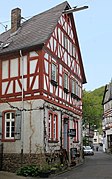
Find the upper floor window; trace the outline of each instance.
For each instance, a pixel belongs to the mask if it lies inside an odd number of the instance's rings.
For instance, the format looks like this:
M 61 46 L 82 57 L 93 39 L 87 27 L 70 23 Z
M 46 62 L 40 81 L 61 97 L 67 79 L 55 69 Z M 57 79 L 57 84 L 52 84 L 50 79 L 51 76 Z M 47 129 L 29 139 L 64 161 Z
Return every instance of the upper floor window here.
M 71 80 L 71 96 L 78 99 L 79 101 L 81 97 L 81 88 L 76 80 L 72 79 Z
M 58 118 L 57 114 L 51 112 L 50 114 L 49 112 L 49 116 L 48 129 L 48 133 L 49 141 L 57 141 L 58 139 Z
M 57 65 L 54 63 L 52 63 L 51 68 L 51 83 L 56 86 L 57 86 Z
M 63 38 L 64 42 L 64 46 L 66 50 L 68 47 L 68 39 L 66 35 L 64 35 L 64 40 Z
M 72 79 L 72 84 L 71 82 L 72 88 L 72 93 L 75 94 L 76 94 L 76 81 Z
M 52 63 L 51 70 L 51 78 L 53 81 L 57 81 L 57 68 L 56 64 Z
M 68 74 L 65 73 L 64 76 L 64 88 L 67 89 L 68 89 Z

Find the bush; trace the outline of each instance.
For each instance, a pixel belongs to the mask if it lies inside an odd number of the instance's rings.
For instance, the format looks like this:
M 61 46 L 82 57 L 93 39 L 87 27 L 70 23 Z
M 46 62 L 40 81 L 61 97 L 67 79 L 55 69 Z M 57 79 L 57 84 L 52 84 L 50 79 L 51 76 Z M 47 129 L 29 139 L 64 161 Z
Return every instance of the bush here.
M 38 174 L 38 167 L 34 165 L 29 165 L 31 166 L 26 166 L 22 167 L 17 171 L 17 175 L 26 176 L 24 177 L 29 176 L 37 176 Z

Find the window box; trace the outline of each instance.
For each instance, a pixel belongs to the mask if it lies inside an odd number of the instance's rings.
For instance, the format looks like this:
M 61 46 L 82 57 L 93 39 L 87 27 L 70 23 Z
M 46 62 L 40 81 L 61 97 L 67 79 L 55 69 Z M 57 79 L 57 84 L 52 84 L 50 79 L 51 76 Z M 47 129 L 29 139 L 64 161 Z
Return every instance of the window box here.
M 64 92 L 68 94 L 69 92 L 67 88 L 64 88 Z
M 71 92 L 71 97 L 78 100 L 78 101 L 81 100 L 76 94 L 72 93 Z
M 57 87 L 58 85 L 58 83 L 56 81 L 52 80 L 51 79 L 51 83 L 52 85 Z

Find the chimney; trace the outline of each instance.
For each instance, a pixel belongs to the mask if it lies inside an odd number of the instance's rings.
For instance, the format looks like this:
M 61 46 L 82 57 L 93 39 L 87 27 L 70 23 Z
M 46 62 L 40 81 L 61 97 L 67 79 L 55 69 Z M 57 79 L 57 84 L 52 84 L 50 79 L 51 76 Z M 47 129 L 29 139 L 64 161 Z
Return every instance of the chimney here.
M 17 31 L 21 24 L 21 10 L 22 9 L 16 8 L 12 10 L 11 13 L 11 33 L 13 33 Z

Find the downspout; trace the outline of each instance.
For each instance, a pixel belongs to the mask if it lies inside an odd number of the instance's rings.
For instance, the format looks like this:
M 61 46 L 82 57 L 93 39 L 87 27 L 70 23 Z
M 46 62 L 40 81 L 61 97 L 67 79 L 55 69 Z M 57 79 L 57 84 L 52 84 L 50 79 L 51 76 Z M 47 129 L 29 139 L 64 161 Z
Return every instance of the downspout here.
M 21 166 L 23 163 L 23 154 L 24 140 L 24 109 L 23 111 L 24 107 L 24 64 L 22 52 L 20 49 L 21 64 L 21 68 L 20 66 L 21 70 L 21 74 L 22 72 L 21 76 L 22 88 L 22 112 L 21 127 Z
M 63 117 L 62 119 L 63 113 L 61 110 L 61 119 L 60 123 L 61 121 L 60 133 L 60 150 L 62 150 L 62 123 Z

